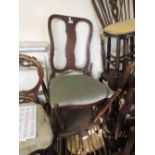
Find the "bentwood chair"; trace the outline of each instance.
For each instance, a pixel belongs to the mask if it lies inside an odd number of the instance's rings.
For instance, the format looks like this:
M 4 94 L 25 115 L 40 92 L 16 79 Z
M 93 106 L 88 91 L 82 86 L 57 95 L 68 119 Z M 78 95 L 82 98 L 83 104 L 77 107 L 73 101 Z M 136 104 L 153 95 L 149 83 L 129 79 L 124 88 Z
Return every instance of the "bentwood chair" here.
M 101 24 L 103 30 L 101 34 L 101 43 L 103 62 L 103 68 L 104 70 L 101 76 L 101 80 L 102 79 L 108 80 L 109 84 L 112 88 L 117 89 L 120 82 L 121 76 L 120 78 L 121 74 L 125 69 L 128 60 L 134 60 L 134 52 L 135 48 L 134 48 L 135 26 L 135 19 L 134 21 L 135 15 L 135 1 L 133 0 L 91 0 L 92 2 L 93 7 L 98 17 Z M 115 43 L 114 41 L 116 41 L 116 45 Z
M 42 104 L 39 99 L 38 95 L 39 89 L 43 81 L 43 76 L 44 76 L 42 67 L 36 59 L 37 58 L 31 57 L 20 53 L 19 58 L 20 69 L 28 68 L 32 68 L 38 72 L 38 74 L 39 78 L 37 84 L 32 88 L 33 89 L 20 91 L 19 96 L 19 104 L 20 102 L 19 108 L 28 107 L 34 106 L 35 104 L 37 116 L 36 123 L 37 124 L 36 131 L 37 133 L 36 138 L 26 140 L 26 141 L 21 140 L 19 143 L 19 153 L 20 155 L 39 154 L 44 155 L 47 153 L 47 149 L 52 143 L 53 137 L 53 133 L 51 128 L 49 119 L 47 116 L 46 112 L 45 112 Z M 29 81 L 24 81 L 27 82 L 31 82 Z
M 57 137 L 57 152 L 61 154 L 70 152 L 70 154 L 82 154 L 93 153 L 102 147 L 105 148 L 104 141 L 102 138 L 102 131 L 97 124 L 98 123 L 93 123 L 93 119 L 95 112 L 96 106 L 112 96 L 113 92 L 111 89 L 97 80 L 90 76 L 92 65 L 90 62 L 90 46 L 92 35 L 93 28 L 91 22 L 87 19 L 67 16 L 59 15 L 50 15 L 48 22 L 48 29 L 50 38 L 51 46 L 50 58 L 51 70 L 52 74 L 49 84 L 50 105 L 52 110 L 52 122 L 55 133 Z M 65 56 L 66 60 L 66 64 L 64 68 L 56 68 L 54 58 L 57 51 L 57 46 L 55 45 L 53 33 L 54 29 L 54 21 L 62 21 L 65 25 L 65 33 L 60 36 L 66 36 Z M 77 30 L 80 34 L 80 36 L 86 37 L 86 61 L 84 66 L 80 68 L 76 66 L 75 59 L 75 47 L 77 46 L 78 38 L 79 34 L 77 34 Z M 77 25 L 80 23 L 85 23 L 88 27 L 89 32 L 87 36 L 81 32 L 81 34 L 77 29 Z M 103 153 L 100 149 L 100 154 L 105 154 Z M 73 73 L 75 70 L 75 74 L 70 74 L 70 72 Z M 83 54 L 83 51 L 80 52 Z

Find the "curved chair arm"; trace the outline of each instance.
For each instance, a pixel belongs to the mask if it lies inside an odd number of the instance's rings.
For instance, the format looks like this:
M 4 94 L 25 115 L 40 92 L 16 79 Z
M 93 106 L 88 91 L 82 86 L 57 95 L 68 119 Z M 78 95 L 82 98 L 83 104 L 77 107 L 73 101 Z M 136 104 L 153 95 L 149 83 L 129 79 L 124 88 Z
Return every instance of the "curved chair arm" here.
M 37 68 L 37 72 L 38 72 L 39 79 L 37 83 L 32 89 L 28 90 L 24 90 L 19 92 L 19 101 L 20 103 L 24 102 L 35 101 L 33 102 L 38 102 L 38 95 L 39 89 L 42 83 L 43 83 L 43 79 L 44 75 L 43 69 L 42 67 L 35 57 L 31 57 L 23 54 L 20 54 L 19 57 L 19 65 L 25 67 L 31 67 L 33 66 Z

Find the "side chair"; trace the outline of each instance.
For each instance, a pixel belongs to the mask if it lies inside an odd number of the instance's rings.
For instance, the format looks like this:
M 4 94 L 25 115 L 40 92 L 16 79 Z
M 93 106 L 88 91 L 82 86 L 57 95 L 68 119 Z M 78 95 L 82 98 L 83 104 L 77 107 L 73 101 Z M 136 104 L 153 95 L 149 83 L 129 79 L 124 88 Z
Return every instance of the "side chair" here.
M 19 57 L 19 62 L 20 68 L 32 68 L 38 71 L 38 81 L 34 87 L 32 89 L 28 90 L 23 90 L 19 92 L 19 109 L 24 107 L 28 107 L 35 106 L 37 115 L 36 118 L 36 129 L 37 134 L 35 138 L 29 139 L 25 141 L 22 141 L 22 139 L 19 143 L 19 154 L 22 155 L 39 155 L 37 154 L 43 155 L 47 155 L 47 150 L 51 145 L 54 137 L 53 132 L 51 128 L 50 122 L 48 117 L 45 111 L 44 110 L 43 105 L 40 101 L 38 95 L 39 89 L 43 81 L 43 77 L 44 75 L 42 67 L 38 61 L 37 62 L 36 58 L 32 57 L 22 54 L 20 54 Z M 30 81 L 26 81 L 24 82 L 28 82 Z
M 56 137 L 57 150 L 55 151 L 59 154 L 90 154 L 88 153 L 97 154 L 94 152 L 98 151 L 102 154 L 106 154 L 104 139 L 102 139 L 102 130 L 99 126 L 99 123 L 93 123 L 93 119 L 95 114 L 95 110 L 98 105 L 103 103 L 115 93 L 108 87 L 92 77 L 91 74 L 92 63 L 90 61 L 90 47 L 93 29 L 92 23 L 88 19 L 54 14 L 49 17 L 48 22 L 48 29 L 50 40 L 51 46 L 50 57 L 51 73 L 51 78 L 49 84 L 49 99 L 51 110 L 51 121 Z M 64 52 L 65 51 L 66 64 L 63 69 L 57 68 L 54 64 L 54 56 L 57 51 L 54 40 L 53 33 L 54 29 L 52 24 L 54 20 L 59 20 L 65 24 L 65 34 L 61 34 L 66 36 L 67 40 Z M 88 25 L 89 31 L 87 38 L 86 47 L 86 58 L 85 65 L 80 68 L 76 66 L 75 49 L 76 44 L 77 46 L 77 25 L 80 23 L 84 23 Z M 80 35 L 82 35 L 85 36 L 81 31 Z M 69 74 L 75 72 L 77 74 Z

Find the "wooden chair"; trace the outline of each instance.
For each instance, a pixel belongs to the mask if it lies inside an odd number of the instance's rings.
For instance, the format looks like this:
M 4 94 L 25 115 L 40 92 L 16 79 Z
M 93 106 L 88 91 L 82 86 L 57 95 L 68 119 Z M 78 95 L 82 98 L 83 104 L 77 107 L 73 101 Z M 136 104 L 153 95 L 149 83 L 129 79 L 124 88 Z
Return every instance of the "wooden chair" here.
M 54 138 L 53 133 L 50 124 L 49 119 L 47 116 L 46 112 L 44 110 L 43 106 L 38 97 L 38 95 L 39 89 L 43 81 L 43 76 L 44 76 L 42 67 L 36 59 L 37 58 L 32 57 L 22 54 L 20 54 L 19 57 L 19 61 L 20 67 L 32 67 L 36 69 L 38 73 L 39 78 L 37 83 L 32 89 L 28 90 L 24 90 L 19 92 L 19 104 L 20 102 L 19 108 L 23 107 L 36 105 L 37 113 L 37 134 L 36 138 L 25 140 L 27 141 L 20 141 L 19 144 L 19 154 L 21 155 L 38 154 L 45 155 L 47 152 L 47 148 L 52 144 L 53 136 Z M 25 81 L 28 82 L 30 81 Z
M 121 81 L 120 87 L 116 90 L 112 97 L 107 101 L 107 104 L 106 104 L 100 108 L 100 109 L 94 120 L 94 122 L 97 122 L 102 116 L 104 120 L 103 126 L 105 127 L 106 125 L 106 135 L 110 134 L 110 139 L 107 138 L 109 136 L 106 136 L 107 149 L 115 151 L 118 150 L 118 144 L 122 135 L 122 131 L 124 135 L 127 135 L 125 137 L 129 136 L 129 129 L 134 126 L 134 114 L 130 114 L 131 107 L 134 106 L 135 93 L 134 89 L 130 83 L 130 75 L 133 74 L 135 65 L 135 64 L 134 60 L 133 62 L 128 62 L 128 64 L 126 68 L 125 73 Z M 105 114 L 109 116 L 105 117 Z M 110 131 L 108 127 L 108 126 L 110 126 Z M 118 109 L 114 108 L 111 107 L 118 107 L 116 108 Z M 132 141 L 132 145 L 134 142 L 135 141 Z M 108 114 L 105 113 L 108 111 Z M 120 104 L 119 106 L 118 104 L 119 102 Z M 126 117 L 127 115 L 128 113 L 128 117 Z M 123 140 L 125 143 L 124 139 Z
M 57 152 L 61 154 L 71 152 L 69 153 L 74 154 L 78 149 L 78 153 L 83 154 L 94 152 L 102 146 L 104 148 L 101 142 L 97 140 L 99 137 L 96 130 L 95 130 L 97 123 L 93 123 L 94 112 L 97 105 L 104 102 L 108 98 L 112 96 L 113 92 L 110 88 L 96 80 L 90 76 L 92 65 L 90 62 L 90 45 L 92 34 L 93 29 L 92 24 L 88 19 L 66 16 L 60 15 L 50 15 L 48 22 L 48 29 L 50 38 L 51 46 L 50 61 L 52 73 L 50 82 L 49 91 L 49 96 L 50 104 L 52 111 L 52 115 L 51 117 L 54 130 L 57 137 Z M 53 35 L 52 30 L 52 23 L 55 19 L 63 21 L 66 27 L 66 33 L 67 39 L 65 51 L 66 60 L 67 60 L 66 66 L 62 69 L 56 68 L 54 64 L 54 57 L 55 47 Z M 87 40 L 86 51 L 86 62 L 84 67 L 78 68 L 75 64 L 75 47 L 77 39 L 76 27 L 79 22 L 85 22 L 89 27 L 89 32 Z M 88 131 L 93 131 L 94 135 L 91 134 L 97 141 L 96 143 L 99 143 L 96 148 L 92 147 L 94 144 L 87 145 L 88 148 L 86 150 L 84 139 L 90 139 Z M 83 74 L 77 74 L 73 75 L 67 74 L 69 70 L 81 72 Z M 72 149 L 76 142 L 80 144 L 76 148 Z M 73 144 L 73 140 L 77 139 L 77 141 Z M 57 76 L 56 75 L 57 73 L 63 73 Z
M 101 76 L 101 79 L 109 80 L 109 84 L 112 88 L 117 89 L 119 84 L 119 80 L 122 79 L 122 73 L 125 69 L 128 60 L 134 60 L 134 53 L 135 47 L 134 47 L 135 25 L 135 9 L 134 11 L 135 5 L 135 1 L 133 0 L 91 0 L 92 4 L 97 15 L 102 26 L 103 30 L 101 34 L 101 43 L 103 62 L 103 68 L 104 70 Z M 114 45 L 112 38 L 116 40 L 116 45 L 112 55 L 112 45 Z M 107 39 L 106 43 L 105 39 Z M 106 45 L 106 50 L 105 48 Z

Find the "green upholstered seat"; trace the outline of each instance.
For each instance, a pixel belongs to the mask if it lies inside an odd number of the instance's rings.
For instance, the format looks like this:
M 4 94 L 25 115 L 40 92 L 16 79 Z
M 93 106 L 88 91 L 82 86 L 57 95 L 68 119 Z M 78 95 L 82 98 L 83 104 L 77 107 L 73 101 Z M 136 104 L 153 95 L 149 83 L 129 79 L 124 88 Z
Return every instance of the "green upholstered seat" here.
M 36 138 L 25 141 L 23 141 L 19 142 L 19 154 L 22 155 L 27 155 L 37 150 L 44 149 L 45 149 L 49 146 L 51 145 L 53 138 L 53 133 L 51 129 L 49 120 L 46 114 L 41 105 L 37 104 L 36 104 L 37 106 L 37 134 Z M 24 106 L 33 105 L 36 103 L 24 103 L 25 104 L 20 104 L 20 106 Z
M 108 86 L 103 84 L 91 77 L 86 75 L 67 75 L 65 76 L 58 76 L 51 79 L 50 84 L 50 103 L 53 108 L 55 104 L 57 104 L 61 107 L 62 106 L 83 105 L 86 105 L 94 103 L 102 100 L 103 99 L 108 98 L 112 96 L 113 92 Z

